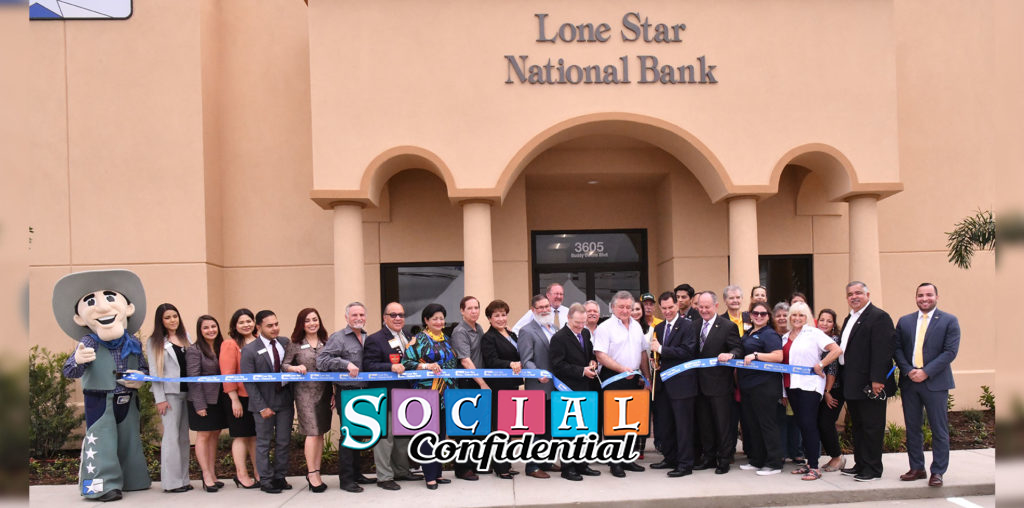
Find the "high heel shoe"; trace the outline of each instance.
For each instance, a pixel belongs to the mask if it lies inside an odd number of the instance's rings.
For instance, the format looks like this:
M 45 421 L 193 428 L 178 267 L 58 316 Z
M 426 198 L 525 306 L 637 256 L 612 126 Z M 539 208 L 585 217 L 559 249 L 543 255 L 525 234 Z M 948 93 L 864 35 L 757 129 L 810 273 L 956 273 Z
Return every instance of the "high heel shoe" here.
M 321 484 L 314 486 L 310 480 L 309 475 L 315 473 L 320 473 L 319 469 L 314 471 L 311 471 L 306 474 L 306 479 L 308 484 L 309 490 L 315 493 L 322 493 L 327 489 L 327 485 L 321 481 Z
M 251 485 L 246 486 L 245 484 L 241 482 L 236 475 L 233 479 L 234 485 L 235 483 L 236 488 L 250 489 L 254 489 L 259 488 L 260 485 L 258 481 L 254 481 Z
M 215 485 L 206 485 L 204 480 L 203 485 L 203 489 L 207 492 L 215 492 L 219 491 L 219 487 Z

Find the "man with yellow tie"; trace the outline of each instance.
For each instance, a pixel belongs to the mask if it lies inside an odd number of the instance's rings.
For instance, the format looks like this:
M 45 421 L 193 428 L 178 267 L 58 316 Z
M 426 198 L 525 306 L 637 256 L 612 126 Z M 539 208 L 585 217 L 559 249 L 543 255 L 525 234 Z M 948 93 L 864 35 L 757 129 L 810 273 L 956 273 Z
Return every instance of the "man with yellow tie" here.
M 929 486 L 938 487 L 942 486 L 949 459 L 949 438 L 947 408 L 948 391 L 955 387 L 950 365 L 957 355 L 960 341 L 960 328 L 956 316 L 937 309 L 938 290 L 934 284 L 926 282 L 919 285 L 916 290 L 916 303 L 919 311 L 906 315 L 899 319 L 896 329 L 898 342 L 894 355 L 901 374 L 900 379 L 901 397 L 907 431 L 906 443 L 911 469 L 899 478 L 905 482 L 926 478 L 923 447 L 922 414 L 926 412 L 932 435 L 933 458 L 930 470 Z

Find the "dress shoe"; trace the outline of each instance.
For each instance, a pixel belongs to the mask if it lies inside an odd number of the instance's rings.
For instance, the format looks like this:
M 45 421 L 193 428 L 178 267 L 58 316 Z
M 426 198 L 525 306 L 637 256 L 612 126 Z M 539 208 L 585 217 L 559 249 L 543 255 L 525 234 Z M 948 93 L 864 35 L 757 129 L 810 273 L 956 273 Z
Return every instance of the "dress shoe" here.
M 845 468 L 840 470 L 841 474 L 845 476 L 856 476 L 860 474 L 860 470 L 855 467 L 850 467 L 852 468 Z
M 560 475 L 564 479 L 572 481 L 582 481 L 583 477 L 575 472 L 567 471 L 562 471 Z
M 667 472 L 667 476 L 671 478 L 675 478 L 680 477 L 687 476 L 692 474 L 692 469 L 686 468 L 681 468 L 677 467 L 669 472 Z
M 540 479 L 545 479 L 550 478 L 549 474 L 540 469 L 531 472 L 527 472 L 526 475 L 529 476 Z
M 424 479 L 423 474 L 410 473 L 404 476 L 395 478 L 396 481 L 419 481 Z
M 716 463 L 712 461 L 707 461 L 698 464 L 692 468 L 695 470 L 704 470 L 718 467 Z
M 630 462 L 622 464 L 623 469 L 627 471 L 636 472 L 641 472 L 646 471 L 644 467 L 639 465 L 634 462 Z
M 855 475 L 854 479 L 859 482 L 871 482 L 879 479 L 881 477 L 872 475 L 865 473 Z
M 379 487 L 386 490 L 400 490 L 401 488 L 395 481 L 391 480 L 384 480 L 386 481 L 381 481 L 376 484 Z
M 730 469 L 730 465 L 727 463 L 718 466 L 715 470 L 715 474 L 724 474 L 728 473 Z
M 362 485 L 367 485 L 376 483 L 376 479 L 368 478 L 360 474 L 355 476 L 355 483 Z
M 354 482 L 344 482 L 340 484 L 340 488 L 348 492 L 356 493 L 363 492 L 364 488 Z
M 479 478 L 477 474 L 472 471 L 467 472 L 461 475 L 457 475 L 457 479 L 458 478 L 468 481 L 475 481 L 479 480 Z
M 96 501 L 105 502 L 121 500 L 123 496 L 121 490 L 117 489 L 112 490 L 107 492 L 99 497 L 95 498 Z
M 275 486 L 271 483 L 272 484 L 262 485 L 260 486 L 260 490 L 266 493 L 277 494 L 281 493 L 282 491 L 280 488 Z
M 663 461 L 652 464 L 650 466 L 651 469 L 676 469 L 677 464 L 670 463 L 663 460 Z
M 593 469 L 588 466 L 579 467 L 578 465 L 577 469 L 577 473 L 583 476 L 600 476 L 601 472 L 597 470 Z
M 182 486 L 177 488 L 171 489 L 165 489 L 164 492 L 167 493 L 183 493 L 188 491 L 189 489 L 189 485 L 184 485 Z
M 253 483 L 247 486 L 239 480 L 237 476 L 233 478 L 234 485 L 235 483 L 236 488 L 253 489 L 259 488 L 259 481 L 253 481 Z
M 924 470 L 912 469 L 907 472 L 903 474 L 899 477 L 901 481 L 912 481 L 927 478 L 927 474 Z
M 614 464 L 614 463 L 610 465 L 610 471 L 612 475 L 618 478 L 622 478 L 626 476 L 623 466 L 620 464 Z
M 943 486 L 943 474 L 933 473 L 927 484 L 931 487 L 939 487 Z
M 439 478 L 436 480 L 438 484 L 450 484 L 451 482 L 451 480 L 449 479 L 443 478 Z

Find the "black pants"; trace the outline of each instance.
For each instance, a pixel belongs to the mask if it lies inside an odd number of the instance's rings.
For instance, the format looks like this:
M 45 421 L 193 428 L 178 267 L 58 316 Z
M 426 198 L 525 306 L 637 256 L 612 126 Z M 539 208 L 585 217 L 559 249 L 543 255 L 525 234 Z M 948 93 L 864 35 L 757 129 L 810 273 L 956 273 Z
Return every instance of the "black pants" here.
M 656 439 L 660 440 L 664 461 L 680 469 L 692 469 L 694 465 L 693 433 L 695 397 L 679 399 L 671 398 L 662 390 L 655 398 L 655 406 L 658 408 L 655 413 L 655 429 Z
M 824 399 L 820 403 L 818 411 L 818 427 L 820 436 L 824 451 L 828 455 L 833 458 L 841 456 L 842 452 L 837 429 L 836 428 L 836 422 L 843 407 L 844 401 L 841 387 L 837 387 L 833 386 L 833 390 L 829 393 L 838 403 L 835 408 L 829 408 Z
M 789 402 L 792 407 L 801 433 L 804 455 L 810 468 L 817 470 L 820 456 L 820 440 L 817 423 L 817 417 L 821 396 L 815 391 L 810 391 L 797 388 L 788 388 L 787 393 Z
M 732 414 L 733 410 L 733 398 L 732 393 L 719 396 L 712 396 L 698 395 L 696 408 L 705 463 L 711 462 L 720 465 L 728 465 L 732 461 L 736 440 L 736 428 L 733 424 Z
M 784 455 L 776 414 L 780 392 L 781 384 L 773 380 L 741 390 L 742 408 L 744 419 L 747 423 L 744 427 L 743 434 L 746 451 L 750 464 L 756 467 L 768 467 L 772 469 L 781 469 Z
M 866 399 L 846 400 L 852 421 L 854 454 L 855 462 L 854 468 L 860 473 L 877 477 L 881 477 L 883 468 L 882 463 L 882 453 L 884 433 L 886 421 L 886 401 L 872 400 Z

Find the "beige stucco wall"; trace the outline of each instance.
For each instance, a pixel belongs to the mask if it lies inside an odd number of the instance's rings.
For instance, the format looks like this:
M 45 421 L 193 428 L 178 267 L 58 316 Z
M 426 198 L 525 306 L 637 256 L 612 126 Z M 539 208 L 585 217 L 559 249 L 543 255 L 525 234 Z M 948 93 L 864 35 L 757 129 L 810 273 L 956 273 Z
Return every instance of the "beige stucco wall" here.
M 791 149 L 816 142 L 830 146 L 847 159 L 859 183 L 902 184 L 903 190 L 879 202 L 881 295 L 894 318 L 913 310 L 913 289 L 923 279 L 940 285 L 940 306 L 959 315 L 965 335 L 957 367 L 957 403 L 973 406 L 980 384 L 993 385 L 995 256 L 982 252 L 968 272 L 945 262 L 945 233 L 957 219 L 995 203 L 990 191 L 999 184 L 999 142 L 1019 116 L 1001 114 L 1016 91 L 997 78 L 1006 40 L 990 33 L 1024 12 L 1017 3 L 908 1 L 816 2 L 787 1 L 682 3 L 474 2 L 390 2 L 311 1 L 157 0 L 137 4 L 131 20 L 116 22 L 4 22 L 0 43 L 21 49 L 23 93 L 4 107 L 25 122 L 5 160 L 31 174 L 32 184 L 15 198 L 33 229 L 29 275 L 30 341 L 66 351 L 71 345 L 54 323 L 48 300 L 54 283 L 63 273 L 103 266 L 124 266 L 141 274 L 151 302 L 174 301 L 188 321 L 208 311 L 225 321 L 237 307 L 277 309 L 288 332 L 299 307 L 317 306 L 331 330 L 345 325 L 335 316 L 333 251 L 346 245 L 332 234 L 332 214 L 309 199 L 318 190 L 353 199 L 378 200 L 362 212 L 364 260 L 370 327 L 379 325 L 379 263 L 463 259 L 462 208 L 449 197 L 491 197 L 495 295 L 522 313 L 530 291 L 529 233 L 531 229 L 648 227 L 650 280 L 657 291 L 683 281 L 720 291 L 728 279 L 728 208 L 722 192 L 757 193 L 759 254 L 813 253 L 816 306 L 845 309 L 842 286 L 849 277 L 849 221 L 846 203 L 830 203 L 838 176 L 821 167 L 777 170 Z M 505 54 L 603 64 L 629 53 L 636 81 L 635 54 L 650 54 L 677 66 L 705 54 L 719 81 L 717 85 L 507 86 Z M 631 9 L 658 22 L 688 24 L 683 44 L 537 44 L 535 11 L 550 13 L 549 22 L 609 22 L 617 36 L 621 16 Z M 431 152 L 447 172 L 407 171 L 384 179 L 381 196 L 371 195 L 366 172 L 377 155 L 404 144 Z M 583 116 L 603 121 L 516 162 L 517 157 L 542 144 L 545 130 Z M 590 174 L 614 188 L 572 186 Z M 649 119 L 654 130 L 635 129 L 623 119 Z M 550 187 L 535 180 L 544 175 L 556 175 Z M 701 163 L 723 171 L 710 176 Z

